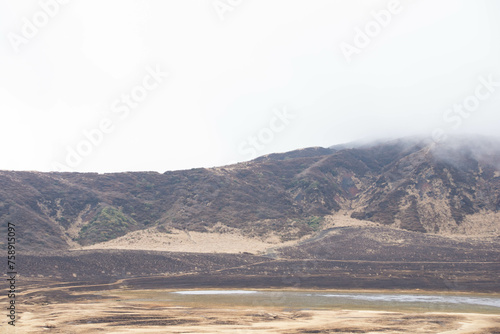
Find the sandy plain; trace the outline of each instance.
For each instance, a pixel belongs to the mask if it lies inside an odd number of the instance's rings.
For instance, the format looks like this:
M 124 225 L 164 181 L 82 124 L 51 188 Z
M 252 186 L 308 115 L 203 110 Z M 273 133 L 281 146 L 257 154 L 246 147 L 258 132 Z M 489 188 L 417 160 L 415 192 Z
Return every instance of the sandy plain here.
M 108 333 L 119 334 L 142 333 L 234 333 L 238 334 L 249 333 L 303 334 L 308 333 L 392 333 L 491 334 L 500 333 L 500 314 L 416 312 L 410 312 L 328 309 L 285 309 L 281 307 L 245 306 L 211 306 L 204 303 L 187 306 L 174 302 L 128 299 L 141 291 L 119 289 L 103 291 L 72 292 L 58 296 L 58 287 L 45 291 L 33 288 L 33 296 L 19 307 L 20 311 L 16 331 L 2 325 L 2 333 L 55 333 L 74 334 Z M 67 287 L 59 289 L 68 291 Z

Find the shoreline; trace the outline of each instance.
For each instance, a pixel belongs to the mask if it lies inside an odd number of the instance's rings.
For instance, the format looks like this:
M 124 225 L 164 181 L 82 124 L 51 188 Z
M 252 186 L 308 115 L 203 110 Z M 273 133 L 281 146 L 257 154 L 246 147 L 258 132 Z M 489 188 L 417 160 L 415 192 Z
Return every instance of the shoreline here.
M 491 296 L 500 298 L 500 292 L 485 292 L 463 291 L 438 290 L 408 289 L 346 289 L 324 288 L 292 288 L 288 287 L 278 288 L 268 287 L 270 288 L 236 287 L 219 287 L 215 288 L 211 287 L 205 288 L 146 288 L 142 290 L 134 288 L 112 289 L 108 291 L 116 290 L 127 291 L 145 291 L 152 290 L 165 292 L 188 291 L 223 291 L 240 290 L 263 291 L 295 292 L 335 292 L 342 293 L 391 294 L 401 294 L 438 295 L 471 295 L 489 297 Z
M 104 290 L 97 286 L 88 286 L 83 290 L 78 283 L 44 288 L 37 284 L 26 289 L 18 324 L 23 333 L 62 333 L 89 334 L 97 332 L 118 334 L 177 333 L 195 334 L 202 333 L 300 334 L 313 333 L 375 333 L 388 334 L 407 333 L 418 334 L 423 333 L 486 334 L 500 332 L 500 317 L 498 313 L 480 312 L 458 312 L 427 310 L 386 309 L 382 304 L 379 309 L 354 309 L 343 306 L 336 308 L 303 308 L 290 306 L 270 305 L 239 305 L 207 303 L 215 298 L 211 295 L 197 303 L 190 305 L 173 300 L 142 300 L 133 294 L 155 294 L 160 296 L 164 293 L 177 291 L 236 290 L 231 288 L 170 289 L 144 290 L 125 287 L 118 287 L 120 283 L 114 282 L 111 288 Z M 481 297 L 493 295 L 484 293 L 456 293 L 452 291 L 395 290 L 329 289 L 284 288 L 278 289 L 255 289 L 247 288 L 246 290 L 269 292 L 332 292 L 347 293 L 420 294 L 471 295 Z
M 30 306 L 19 320 L 19 329 L 26 333 L 38 333 L 42 332 L 57 333 L 91 334 L 96 332 L 117 334 L 134 333 L 184 333 L 188 334 L 207 333 L 295 334 L 318 333 L 371 333 L 392 334 L 407 333 L 418 334 L 422 333 L 487 334 L 500 332 L 500 317 L 496 314 L 470 313 L 391 311 L 379 310 L 352 310 L 348 309 L 330 310 L 286 310 L 274 307 L 233 307 L 229 308 L 205 307 L 170 307 L 155 303 L 118 301 L 104 301 L 106 302 L 52 304 L 43 306 Z
M 393 291 L 371 291 L 355 290 L 347 291 L 343 290 L 289 289 L 158 289 L 154 290 L 122 289 L 114 289 L 102 293 L 103 296 L 123 301 L 136 301 L 173 306 L 209 308 L 225 308 L 229 306 L 238 308 L 253 307 L 302 310 L 302 309 L 313 310 L 362 310 L 395 312 L 396 311 L 418 313 L 439 312 L 454 313 L 472 313 L 500 315 L 500 295 L 494 295 L 467 293 L 463 294 L 445 293 L 441 294 L 433 292 L 425 293 L 410 291 L 401 292 Z

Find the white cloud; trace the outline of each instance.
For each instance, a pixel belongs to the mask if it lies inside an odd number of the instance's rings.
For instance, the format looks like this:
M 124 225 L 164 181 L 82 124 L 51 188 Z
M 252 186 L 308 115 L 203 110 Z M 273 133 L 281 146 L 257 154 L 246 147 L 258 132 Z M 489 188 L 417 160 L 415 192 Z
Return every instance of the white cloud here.
M 109 110 L 109 104 L 121 94 L 130 90 L 142 78 L 144 66 L 158 64 L 171 73 L 167 83 L 152 94 L 78 169 L 84 171 L 163 170 L 218 165 L 241 158 L 237 149 L 238 143 L 267 124 L 272 108 L 285 105 L 299 113 L 301 119 L 273 140 L 262 153 L 290 150 L 307 146 L 326 146 L 370 135 L 429 133 L 442 122 L 442 113 L 451 105 L 469 94 L 477 84 L 478 76 L 496 72 L 500 77 L 500 5 L 494 0 L 477 2 L 448 0 L 438 2 L 400 0 L 404 10 L 348 65 L 339 48 L 339 42 L 352 40 L 355 26 L 361 26 L 371 19 L 370 11 L 384 9 L 388 1 L 262 0 L 245 1 L 221 21 L 208 0 L 171 1 L 125 0 L 72 2 L 18 54 L 13 53 L 5 36 L 10 32 L 19 30 L 23 18 L 39 8 L 38 1 L 20 3 L 10 0 L 0 4 L 0 32 L 4 37 L 0 54 L 0 106 L 3 128 L 0 137 L 3 162 L 0 169 L 48 170 L 53 156 L 76 141 L 80 132 L 98 122 Z M 495 96 L 464 123 L 461 131 L 495 133 L 500 119 L 498 100 Z

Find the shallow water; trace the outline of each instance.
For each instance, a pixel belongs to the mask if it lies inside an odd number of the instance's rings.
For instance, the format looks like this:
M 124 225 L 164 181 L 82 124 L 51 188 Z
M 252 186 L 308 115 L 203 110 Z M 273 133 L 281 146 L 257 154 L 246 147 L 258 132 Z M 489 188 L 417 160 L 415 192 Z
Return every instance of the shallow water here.
M 500 313 L 500 295 L 491 295 L 459 294 L 455 295 L 447 293 L 440 294 L 390 293 L 371 293 L 327 291 L 294 291 L 272 290 L 198 290 L 170 291 L 149 290 L 136 292 L 132 295 L 134 300 L 159 302 L 163 301 L 170 305 L 203 307 L 224 306 L 278 307 L 288 309 L 351 309 L 399 311 L 450 312 Z
M 171 292 L 176 294 L 191 295 L 221 295 L 236 294 L 240 295 L 243 294 L 247 294 L 258 293 L 257 291 L 241 290 L 188 290 L 184 291 L 181 291 Z

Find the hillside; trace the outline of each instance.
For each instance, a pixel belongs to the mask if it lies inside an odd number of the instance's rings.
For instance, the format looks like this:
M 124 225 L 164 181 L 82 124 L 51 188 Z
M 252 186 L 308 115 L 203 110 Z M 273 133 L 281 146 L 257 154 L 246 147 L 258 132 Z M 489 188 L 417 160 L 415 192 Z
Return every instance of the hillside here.
M 0 219 L 4 230 L 8 220 L 17 225 L 20 250 L 25 252 L 67 249 L 116 239 L 130 232 L 146 229 L 168 234 L 175 230 L 222 233 L 229 231 L 253 238 L 263 238 L 274 235 L 282 241 L 295 240 L 315 233 L 325 228 L 325 217 L 343 210 L 353 218 L 410 231 L 434 234 L 455 234 L 500 235 L 500 146 L 497 139 L 475 137 L 466 139 L 454 138 L 439 144 L 414 138 L 327 148 L 311 148 L 260 157 L 250 162 L 209 169 L 203 168 L 162 173 L 145 172 L 102 174 L 90 173 L 53 173 L 0 171 Z

